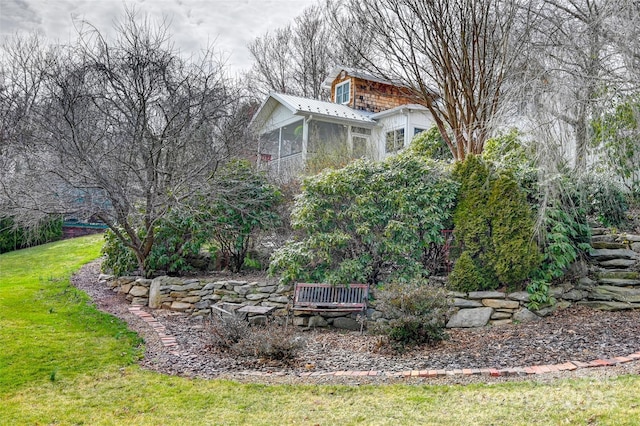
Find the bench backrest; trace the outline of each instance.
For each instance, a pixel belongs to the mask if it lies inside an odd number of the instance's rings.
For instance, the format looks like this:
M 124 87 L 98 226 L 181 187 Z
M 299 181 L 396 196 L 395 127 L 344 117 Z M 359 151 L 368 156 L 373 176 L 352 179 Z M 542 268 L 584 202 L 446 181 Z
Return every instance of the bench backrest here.
M 307 283 L 297 283 L 295 287 L 294 302 L 294 306 L 333 307 L 352 307 L 357 308 L 364 307 L 368 299 L 369 286 L 365 284 L 333 285 L 329 284 Z

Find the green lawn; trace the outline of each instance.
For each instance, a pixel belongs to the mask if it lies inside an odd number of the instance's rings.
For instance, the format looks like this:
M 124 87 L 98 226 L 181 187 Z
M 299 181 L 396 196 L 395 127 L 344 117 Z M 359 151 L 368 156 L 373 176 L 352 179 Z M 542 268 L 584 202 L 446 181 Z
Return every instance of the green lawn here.
M 561 381 L 549 386 L 532 382 L 491 385 L 453 386 L 418 386 L 396 385 L 366 386 L 326 386 L 250 385 L 218 380 L 199 380 L 166 376 L 142 370 L 133 363 L 139 354 L 139 340 L 118 320 L 99 312 L 89 305 L 87 297 L 69 286 L 70 272 L 99 255 L 100 237 L 85 237 L 12 253 L 0 255 L 0 425 L 29 424 L 145 425 L 238 424 L 465 424 L 588 424 L 635 425 L 640 417 L 640 376 L 630 376 L 609 380 L 591 380 Z

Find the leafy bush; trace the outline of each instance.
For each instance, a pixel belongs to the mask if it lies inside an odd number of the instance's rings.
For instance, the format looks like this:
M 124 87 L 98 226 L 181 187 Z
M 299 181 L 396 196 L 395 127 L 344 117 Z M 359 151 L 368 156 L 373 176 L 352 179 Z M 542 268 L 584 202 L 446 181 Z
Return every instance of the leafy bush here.
M 58 240 L 62 238 L 62 228 L 63 222 L 60 217 L 54 217 L 42 222 L 37 226 L 31 229 L 24 228 L 16 225 L 15 221 L 9 217 L 0 218 L 0 253 L 3 253 L 46 243 Z
M 451 288 L 460 291 L 491 290 L 503 285 L 510 287 L 518 287 L 527 279 L 539 264 L 540 255 L 533 238 L 534 225 L 532 212 L 525 195 L 509 172 L 497 173 L 485 162 L 478 157 L 470 156 L 463 162 L 457 164 L 453 174 L 461 184 L 458 201 L 453 217 L 455 237 L 462 247 L 461 262 L 456 262 L 448 283 Z
M 553 301 L 548 293 L 550 284 L 562 278 L 571 264 L 577 260 L 590 249 L 590 231 L 585 210 L 581 206 L 581 199 L 585 198 L 580 192 L 580 188 L 576 184 L 577 179 L 573 178 L 570 171 L 560 169 L 552 179 L 548 177 L 540 188 L 540 204 L 538 208 L 538 223 L 536 229 L 536 237 L 542 253 L 542 262 L 532 275 L 532 280 L 527 289 L 530 294 L 530 309 L 536 309 Z
M 389 321 L 377 326 L 377 331 L 387 336 L 395 349 L 402 350 L 408 346 L 427 344 L 433 344 L 446 338 L 445 327 L 447 319 L 451 311 L 451 304 L 447 297 L 444 288 L 432 285 L 425 281 L 415 281 L 410 283 L 395 283 L 384 285 L 383 289 L 376 292 L 376 308 L 382 312 Z
M 102 270 L 112 273 L 117 276 L 121 276 L 129 274 L 137 270 L 138 264 L 134 251 L 125 245 L 121 241 L 112 230 L 108 229 L 104 234 L 105 241 L 100 254 L 105 257 L 101 266 Z
M 607 170 L 612 172 L 626 185 L 629 192 L 640 192 L 640 145 L 638 141 L 640 137 L 640 97 L 636 96 L 619 99 L 608 112 L 592 122 L 592 128 L 594 132 L 593 140 L 603 154 Z
M 292 226 L 298 233 L 273 255 L 270 270 L 271 274 L 280 273 L 284 282 L 295 280 L 332 283 L 365 282 L 373 284 L 389 280 L 407 281 L 418 275 L 428 275 L 429 271 L 425 268 L 430 244 L 443 242 L 442 230 L 447 226 L 458 187 L 443 166 L 432 161 L 426 162 L 409 154 L 395 156 L 377 164 L 364 160 L 356 161 L 339 170 L 330 169 L 304 181 L 302 192 L 296 200 L 291 217 Z
M 206 209 L 207 213 L 206 225 L 212 232 L 212 236 L 220 251 L 220 255 L 229 257 L 231 269 L 235 272 L 239 272 L 243 265 L 252 240 L 256 235 L 257 231 L 271 228 L 277 226 L 280 222 L 280 218 L 276 210 L 277 205 L 282 201 L 282 195 L 278 188 L 268 183 L 266 176 L 253 170 L 249 162 L 241 160 L 234 160 L 227 164 L 216 178 L 217 186 L 217 193 L 212 202 Z
M 626 213 L 628 210 L 627 197 L 625 193 L 618 183 L 612 178 L 602 174 L 588 174 L 581 177 L 578 186 L 578 190 L 581 196 L 581 205 L 584 209 L 587 215 L 595 216 L 602 225 L 607 226 L 620 227 L 626 222 Z
M 416 155 L 436 160 L 453 160 L 452 154 L 441 135 L 437 127 L 435 125 L 429 129 L 420 133 L 414 137 L 408 151 Z
M 206 242 L 208 235 L 202 225 L 192 216 L 174 213 L 157 223 L 153 230 L 155 237 L 154 243 L 149 254 L 146 259 L 146 263 L 144 269 L 149 277 L 159 272 L 180 275 L 195 269 L 192 263 L 198 258 L 202 245 Z M 138 261 L 133 250 L 123 244 L 112 230 L 108 230 L 105 234 L 105 244 L 101 252 L 105 257 L 102 267 L 104 271 L 109 271 L 118 276 L 129 274 L 139 269 Z M 143 237 L 139 231 L 138 237 Z

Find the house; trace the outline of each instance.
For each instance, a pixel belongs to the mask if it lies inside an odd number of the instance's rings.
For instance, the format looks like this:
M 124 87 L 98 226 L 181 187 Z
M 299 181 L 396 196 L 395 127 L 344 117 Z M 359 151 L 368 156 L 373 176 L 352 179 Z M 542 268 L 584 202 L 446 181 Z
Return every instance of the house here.
M 346 158 L 367 158 L 378 161 L 401 150 L 409 144 L 413 136 L 431 127 L 435 122 L 426 107 L 416 102 L 406 89 L 395 83 L 372 75 L 364 71 L 343 67 L 338 67 L 332 70 L 323 84 L 331 92 L 331 102 L 323 101 L 278 93 L 271 93 L 257 111 L 251 124 L 260 137 L 258 163 L 260 167 L 286 178 L 291 178 L 301 173 L 312 159 L 337 154 Z

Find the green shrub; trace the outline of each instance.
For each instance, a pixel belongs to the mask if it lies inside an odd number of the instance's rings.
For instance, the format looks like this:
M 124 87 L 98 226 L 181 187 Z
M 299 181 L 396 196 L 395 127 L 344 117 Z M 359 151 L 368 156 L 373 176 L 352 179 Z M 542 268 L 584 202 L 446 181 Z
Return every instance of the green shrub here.
M 282 195 L 278 188 L 268 183 L 265 174 L 254 171 L 249 162 L 242 160 L 235 160 L 228 163 L 216 177 L 216 193 L 212 201 L 208 206 L 203 208 L 206 212 L 206 227 L 211 230 L 213 239 L 220 251 L 220 257 L 229 257 L 231 269 L 235 272 L 239 272 L 244 264 L 251 243 L 258 231 L 272 228 L 280 224 L 280 218 L 276 210 L 278 205 L 282 200 Z
M 454 175 L 460 182 L 458 201 L 453 217 L 455 236 L 462 249 L 460 261 L 456 262 L 448 282 L 452 289 L 460 291 L 491 290 L 503 286 L 513 288 L 520 287 L 537 267 L 540 261 L 540 255 L 533 238 L 534 226 L 533 215 L 524 193 L 519 187 L 511 174 L 506 172 L 498 173 L 486 162 L 475 156 L 469 156 L 464 162 L 456 164 Z
M 462 292 L 481 291 L 494 289 L 496 282 L 492 274 L 478 264 L 478 260 L 473 259 L 469 251 L 463 251 L 460 256 L 456 261 L 455 266 L 449 275 L 448 280 L 449 289 Z
M 0 253 L 3 253 L 46 243 L 58 240 L 62 238 L 62 228 L 63 222 L 60 217 L 53 217 L 47 220 L 44 220 L 34 228 L 26 228 L 18 226 L 12 218 L 8 217 L 0 218 Z
M 586 212 L 580 205 L 583 197 L 575 183 L 576 179 L 572 178 L 569 173 L 564 173 L 553 179 L 547 179 L 544 188 L 545 193 L 539 197 L 545 203 L 540 205 L 538 213 L 539 217 L 536 232 L 537 241 L 542 253 L 542 262 L 532 275 L 532 280 L 527 289 L 530 294 L 530 309 L 536 309 L 553 301 L 548 293 L 550 284 L 563 278 L 569 266 L 590 250 L 590 229 L 588 225 Z
M 282 280 L 286 282 L 297 280 L 335 283 L 366 282 L 372 284 L 391 280 L 406 281 L 416 276 L 424 276 L 430 273 L 425 266 L 428 262 L 430 244 L 443 243 L 442 231 L 449 222 L 458 184 L 449 178 L 449 173 L 441 164 L 425 161 L 409 154 L 395 156 L 377 164 L 363 160 L 356 161 L 339 170 L 330 169 L 304 181 L 302 192 L 296 200 L 291 217 L 292 228 L 298 233 L 273 255 L 270 267 L 270 274 L 280 273 Z
M 451 311 L 451 304 L 447 297 L 444 289 L 431 284 L 425 281 L 415 281 L 408 283 L 397 283 L 387 284 L 380 290 L 376 291 L 376 308 L 381 311 L 389 321 L 378 326 L 376 331 L 387 336 L 395 349 L 402 350 L 408 346 L 437 343 L 446 337 L 445 329 L 447 318 Z
M 104 234 L 105 242 L 100 253 L 104 258 L 101 267 L 103 271 L 112 273 L 117 276 L 122 276 L 130 274 L 137 270 L 138 264 L 134 251 L 125 245 L 121 241 L 112 230 L 108 229 Z
M 453 159 L 451 151 L 446 144 L 437 127 L 435 125 L 429 129 L 420 133 L 414 137 L 408 149 L 409 152 L 421 157 L 424 157 L 436 160 L 445 160 L 449 161 Z
M 605 175 L 599 174 L 588 174 L 581 177 L 578 186 L 578 190 L 581 196 L 581 205 L 585 210 L 587 215 L 596 217 L 601 224 L 608 227 L 619 227 L 625 224 L 628 209 L 627 196 L 619 184 L 613 179 Z
M 192 216 L 173 213 L 157 223 L 153 230 L 155 235 L 154 243 L 149 254 L 146 259 L 145 271 L 149 277 L 158 273 L 179 275 L 195 270 L 193 264 L 198 258 L 202 245 L 206 242 L 208 235 L 202 225 Z M 118 276 L 126 275 L 138 271 L 139 267 L 137 259 L 133 250 L 123 244 L 112 230 L 108 230 L 105 234 L 105 243 L 102 250 L 102 255 L 106 257 L 102 265 L 103 270 L 108 271 Z

